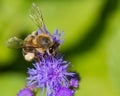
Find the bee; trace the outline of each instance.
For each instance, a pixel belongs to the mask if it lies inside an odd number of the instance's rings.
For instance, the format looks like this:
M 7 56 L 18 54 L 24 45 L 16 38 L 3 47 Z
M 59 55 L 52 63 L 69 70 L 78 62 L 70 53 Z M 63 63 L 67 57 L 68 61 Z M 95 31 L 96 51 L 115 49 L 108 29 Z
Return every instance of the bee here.
M 38 30 L 34 32 L 33 32 L 30 34 L 23 40 L 19 38 L 15 37 L 10 38 L 6 43 L 6 46 L 10 48 L 14 48 L 19 49 L 17 48 L 22 48 L 22 52 L 24 57 L 26 61 L 32 61 L 33 59 L 41 61 L 40 60 L 38 56 L 38 53 L 42 54 L 43 57 L 46 52 L 49 55 L 54 55 L 58 52 L 59 48 L 59 44 L 60 45 L 58 42 L 54 41 L 51 34 L 47 32 L 46 28 L 45 27 L 45 26 L 41 12 L 39 8 L 35 3 L 34 5 L 34 2 L 32 7 L 30 16 L 34 23 L 38 26 Z

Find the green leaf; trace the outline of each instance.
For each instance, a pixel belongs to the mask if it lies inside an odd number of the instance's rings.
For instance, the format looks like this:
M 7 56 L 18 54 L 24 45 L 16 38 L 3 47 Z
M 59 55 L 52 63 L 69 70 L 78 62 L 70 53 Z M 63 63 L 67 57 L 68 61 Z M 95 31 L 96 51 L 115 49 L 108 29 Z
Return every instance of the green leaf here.
M 17 73 L 3 73 L 5 74 L 0 74 L 0 87 L 1 85 L 0 90 L 0 95 L 3 96 L 16 96 L 16 95 L 19 91 L 20 90 L 24 88 L 25 86 L 25 76 L 21 74 Z

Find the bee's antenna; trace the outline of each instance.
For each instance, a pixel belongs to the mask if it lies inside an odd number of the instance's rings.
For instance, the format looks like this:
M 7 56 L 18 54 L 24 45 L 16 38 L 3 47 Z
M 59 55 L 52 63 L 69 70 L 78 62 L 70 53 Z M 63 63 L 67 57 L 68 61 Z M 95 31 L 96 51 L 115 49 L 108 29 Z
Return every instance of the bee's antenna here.
M 33 2 L 31 10 L 30 15 L 29 15 L 33 22 L 34 22 L 41 30 L 44 25 L 44 22 L 42 14 L 40 8 L 34 3 Z

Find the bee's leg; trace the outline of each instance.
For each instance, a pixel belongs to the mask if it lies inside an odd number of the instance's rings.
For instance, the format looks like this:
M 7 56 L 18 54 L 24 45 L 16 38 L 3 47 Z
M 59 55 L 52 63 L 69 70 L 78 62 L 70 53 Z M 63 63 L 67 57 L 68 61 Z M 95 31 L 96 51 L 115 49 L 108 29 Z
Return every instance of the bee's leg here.
M 27 53 L 23 47 L 22 49 L 22 53 L 25 59 L 25 56 Z
M 39 57 L 40 56 L 35 56 L 35 58 L 34 58 L 36 62 L 40 62 L 41 61 Z
M 54 56 L 58 58 L 61 58 L 59 57 L 64 56 L 58 51 L 56 52 L 55 52 Z
M 35 54 L 33 49 L 29 48 L 22 48 L 22 53 L 26 61 L 31 61 L 35 58 Z
M 41 60 L 42 55 L 36 51 L 35 54 L 35 61 L 40 62 Z
M 60 55 L 59 48 L 56 49 L 56 51 L 55 49 L 51 55 L 58 57 L 59 53 Z

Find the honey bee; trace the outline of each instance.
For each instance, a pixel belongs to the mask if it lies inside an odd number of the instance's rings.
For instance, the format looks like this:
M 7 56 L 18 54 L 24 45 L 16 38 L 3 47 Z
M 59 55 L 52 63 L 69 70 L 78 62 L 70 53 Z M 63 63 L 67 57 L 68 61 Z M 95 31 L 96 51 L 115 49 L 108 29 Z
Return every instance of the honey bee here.
M 59 48 L 59 44 L 60 45 L 58 42 L 54 41 L 51 34 L 47 32 L 46 28 L 45 27 L 45 26 L 41 12 L 39 8 L 36 4 L 33 3 L 33 4 L 30 16 L 33 21 L 38 27 L 39 29 L 37 31 L 33 32 L 29 35 L 23 40 L 16 37 L 13 37 L 9 39 L 6 43 L 6 46 L 10 48 L 22 48 L 22 52 L 25 59 L 25 60 L 30 61 L 34 60 L 32 59 L 40 60 L 38 56 L 38 53 L 42 54 L 43 57 L 45 53 L 48 53 L 50 55 L 54 55 L 58 52 Z

